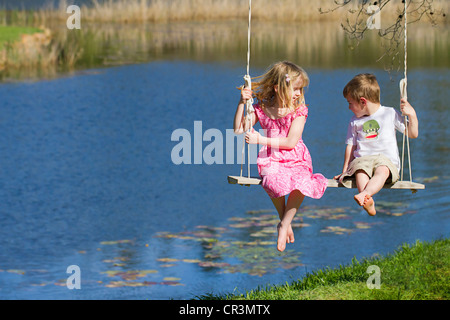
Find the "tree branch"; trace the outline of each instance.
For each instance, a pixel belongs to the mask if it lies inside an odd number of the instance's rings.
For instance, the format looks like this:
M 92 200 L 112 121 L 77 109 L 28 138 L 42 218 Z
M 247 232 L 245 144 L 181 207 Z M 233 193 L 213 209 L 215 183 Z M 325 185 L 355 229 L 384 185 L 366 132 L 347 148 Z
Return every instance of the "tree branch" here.
M 426 17 L 431 25 L 435 26 L 440 18 L 446 19 L 446 14 L 442 9 L 436 10 L 433 5 L 433 0 L 403 0 L 400 7 L 396 8 L 396 11 L 389 10 L 388 4 L 395 6 L 394 1 L 390 0 L 373 1 L 363 0 L 334 0 L 334 6 L 330 9 L 324 10 L 320 7 L 319 12 L 323 14 L 331 13 L 339 9 L 352 6 L 348 11 L 350 18 L 347 16 L 341 25 L 349 39 L 357 41 L 357 46 L 370 29 L 367 22 L 371 15 L 368 11 L 369 6 L 378 6 L 380 15 L 385 26 L 387 20 L 386 16 L 391 16 L 391 22 L 387 23 L 387 27 L 378 29 L 378 35 L 382 40 L 382 45 L 385 51 L 377 61 L 381 60 L 388 57 L 392 57 L 388 70 L 392 70 L 394 66 L 394 61 L 399 55 L 399 47 L 404 41 L 404 18 L 405 14 L 404 1 L 408 1 L 407 5 L 408 25 L 419 22 Z

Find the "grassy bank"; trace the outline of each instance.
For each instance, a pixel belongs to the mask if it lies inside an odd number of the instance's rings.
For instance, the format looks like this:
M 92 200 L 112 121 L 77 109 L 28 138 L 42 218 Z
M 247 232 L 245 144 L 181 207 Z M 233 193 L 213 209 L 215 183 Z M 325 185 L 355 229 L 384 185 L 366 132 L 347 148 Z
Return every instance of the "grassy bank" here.
M 229 294 L 220 296 L 207 295 L 200 298 L 206 300 L 212 299 L 235 300 L 333 300 L 337 299 L 352 300 L 448 300 L 450 296 L 450 239 L 442 239 L 430 243 L 424 242 L 417 242 L 413 245 L 404 245 L 392 254 L 382 257 L 367 259 L 361 261 L 353 260 L 351 264 L 333 269 L 319 270 L 307 275 L 302 279 L 289 284 L 256 289 L 240 295 Z M 369 278 L 373 273 L 367 273 L 367 268 L 372 265 L 379 266 L 380 272 L 380 289 L 368 289 L 367 283 Z
M 47 67 L 57 62 L 57 51 L 51 44 L 51 30 L 44 28 L 39 28 L 19 26 L 0 26 L 0 71 L 24 68 Z
M 45 77 L 51 76 L 56 74 L 58 69 L 72 68 L 82 52 L 82 48 L 80 48 L 74 37 L 68 39 L 57 35 L 48 28 L 44 27 L 20 26 L 10 26 L 0 25 L 0 81 L 4 76 L 14 78 L 23 76 L 28 77 L 44 76 Z
M 32 34 L 40 32 L 43 30 L 33 27 L 10 26 L 0 26 L 0 50 L 2 50 L 7 44 L 17 42 L 21 40 L 21 36 L 25 34 Z

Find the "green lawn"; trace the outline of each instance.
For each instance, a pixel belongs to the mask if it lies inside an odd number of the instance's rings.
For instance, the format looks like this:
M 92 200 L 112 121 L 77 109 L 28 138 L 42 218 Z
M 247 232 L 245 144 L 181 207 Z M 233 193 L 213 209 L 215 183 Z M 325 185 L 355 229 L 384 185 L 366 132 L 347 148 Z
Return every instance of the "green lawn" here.
M 240 295 L 229 294 L 221 296 L 207 295 L 199 298 L 206 300 L 212 299 L 235 300 L 333 300 L 337 299 L 354 300 L 448 300 L 450 296 L 450 239 L 443 239 L 430 243 L 417 241 L 414 245 L 404 245 L 395 252 L 384 257 L 375 258 L 358 261 L 354 259 L 349 265 L 336 268 L 316 271 L 299 280 L 289 284 L 256 289 Z M 380 270 L 380 288 L 369 289 L 367 284 L 368 280 L 374 273 L 367 273 L 367 268 L 372 265 L 378 266 Z
M 0 50 L 3 49 L 4 44 L 10 42 L 14 42 L 20 40 L 20 36 L 23 34 L 31 34 L 39 32 L 43 32 L 40 29 L 32 27 L 7 26 L 0 26 Z

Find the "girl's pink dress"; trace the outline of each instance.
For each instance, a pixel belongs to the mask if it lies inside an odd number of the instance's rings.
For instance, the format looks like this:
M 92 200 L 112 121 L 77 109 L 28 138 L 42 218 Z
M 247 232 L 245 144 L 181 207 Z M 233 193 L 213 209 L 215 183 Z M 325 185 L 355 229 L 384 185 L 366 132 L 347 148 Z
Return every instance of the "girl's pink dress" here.
M 321 173 L 313 174 L 312 160 L 308 149 L 301 138 L 293 149 L 279 149 L 263 146 L 259 152 L 257 161 L 258 171 L 262 179 L 262 186 L 271 198 L 276 198 L 284 196 L 290 193 L 294 190 L 299 190 L 303 195 L 317 199 L 321 198 L 326 189 L 328 180 Z M 308 108 L 305 106 L 301 106 L 295 111 L 279 119 L 272 119 L 267 116 L 259 105 L 255 105 L 255 110 L 262 128 L 266 130 L 266 136 L 272 138 L 283 137 L 287 137 L 292 123 L 295 118 L 308 115 Z

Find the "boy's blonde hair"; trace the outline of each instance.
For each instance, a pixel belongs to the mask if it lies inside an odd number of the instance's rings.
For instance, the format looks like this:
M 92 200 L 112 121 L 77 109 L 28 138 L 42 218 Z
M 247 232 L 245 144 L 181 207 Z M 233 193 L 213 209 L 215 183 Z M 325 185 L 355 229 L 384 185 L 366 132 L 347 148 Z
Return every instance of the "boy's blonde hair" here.
M 343 88 L 343 96 L 348 99 L 349 97 L 358 102 L 363 97 L 370 101 L 374 103 L 380 103 L 380 88 L 375 75 L 367 73 L 357 75 Z
M 293 63 L 288 61 L 276 62 L 264 75 L 256 78 L 262 78 L 259 82 L 255 82 L 251 85 L 257 101 L 262 106 L 268 106 L 274 97 L 278 96 L 281 102 L 283 107 L 295 110 L 300 106 L 305 104 L 304 93 L 304 88 L 309 85 L 309 78 L 305 70 Z M 302 97 L 293 103 L 290 89 L 292 85 L 299 77 L 302 81 L 302 90 L 301 88 Z M 279 89 L 275 92 L 275 86 Z

